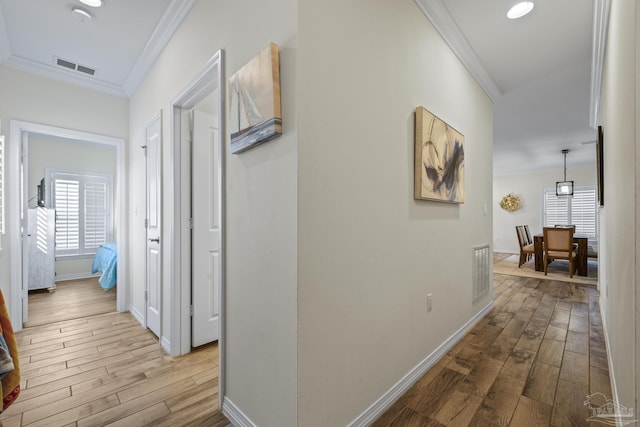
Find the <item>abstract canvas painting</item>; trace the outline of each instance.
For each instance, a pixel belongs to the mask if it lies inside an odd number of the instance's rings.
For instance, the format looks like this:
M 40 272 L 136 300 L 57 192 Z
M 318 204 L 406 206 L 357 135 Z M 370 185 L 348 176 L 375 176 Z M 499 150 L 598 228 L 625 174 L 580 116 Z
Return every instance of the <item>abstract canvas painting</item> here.
M 464 187 L 464 136 L 446 123 L 422 107 L 417 107 L 415 115 L 415 160 L 414 183 L 414 199 L 438 201 L 453 203 L 464 203 L 465 192 Z
M 229 97 L 230 103 L 229 122 L 231 137 L 231 153 L 239 153 L 282 134 L 282 127 L 278 45 L 271 43 L 235 73 L 229 80 Z

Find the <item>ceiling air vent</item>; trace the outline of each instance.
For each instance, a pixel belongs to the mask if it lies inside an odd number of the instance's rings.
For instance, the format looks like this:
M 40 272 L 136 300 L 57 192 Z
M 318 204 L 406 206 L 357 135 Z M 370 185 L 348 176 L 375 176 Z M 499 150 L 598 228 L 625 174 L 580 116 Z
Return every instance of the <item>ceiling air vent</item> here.
M 76 66 L 76 64 L 59 58 L 57 58 L 57 65 L 74 70 L 75 70 Z
M 80 72 L 93 76 L 95 73 L 95 69 L 90 68 L 85 66 L 79 65 L 77 65 L 77 71 Z
M 55 58 L 55 63 L 59 66 L 75 71 L 89 75 L 94 77 L 96 70 L 92 68 L 86 66 L 80 65 L 70 61 L 60 58 Z

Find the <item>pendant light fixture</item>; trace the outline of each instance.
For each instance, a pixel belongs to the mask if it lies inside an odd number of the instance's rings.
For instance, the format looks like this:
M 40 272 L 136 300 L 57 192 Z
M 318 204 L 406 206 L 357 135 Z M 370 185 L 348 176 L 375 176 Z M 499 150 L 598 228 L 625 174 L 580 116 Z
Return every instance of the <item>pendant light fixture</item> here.
M 564 156 L 564 181 L 556 182 L 556 196 L 573 196 L 574 188 L 574 181 L 567 181 L 566 174 L 566 157 L 569 150 L 567 149 L 563 149 L 562 152 Z

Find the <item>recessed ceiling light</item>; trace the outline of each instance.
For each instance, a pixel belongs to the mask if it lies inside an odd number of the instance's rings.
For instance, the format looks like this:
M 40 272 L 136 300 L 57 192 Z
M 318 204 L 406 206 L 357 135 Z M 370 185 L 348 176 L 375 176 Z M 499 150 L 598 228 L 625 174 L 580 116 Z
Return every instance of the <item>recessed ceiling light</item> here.
M 531 1 L 523 1 L 518 3 L 511 7 L 507 13 L 507 17 L 510 19 L 517 19 L 522 17 L 526 15 L 531 12 L 534 7 L 534 3 Z
M 93 7 L 100 7 L 102 4 L 102 0 L 78 0 L 82 3 L 88 6 Z
M 82 22 L 89 21 L 92 19 L 92 15 L 88 12 L 80 8 L 76 7 L 72 8 L 72 13 L 79 18 Z

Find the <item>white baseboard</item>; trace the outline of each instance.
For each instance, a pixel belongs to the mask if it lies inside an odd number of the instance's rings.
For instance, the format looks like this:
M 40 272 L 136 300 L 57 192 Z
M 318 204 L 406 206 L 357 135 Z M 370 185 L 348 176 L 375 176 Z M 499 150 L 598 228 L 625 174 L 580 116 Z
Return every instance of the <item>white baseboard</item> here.
M 611 397 L 615 403 L 619 404 L 619 398 L 612 360 L 611 356 L 610 345 L 606 324 L 606 319 L 604 314 L 603 309 L 602 299 L 600 297 L 599 303 L 602 326 L 605 343 L 608 365 L 610 381 L 613 396 Z
M 73 280 L 84 279 L 96 277 L 100 277 L 101 275 L 100 273 L 96 274 L 84 273 L 75 273 L 71 274 L 61 275 L 56 275 L 55 277 L 55 281 L 57 282 Z
M 227 417 L 232 424 L 237 427 L 256 427 L 256 424 L 248 417 L 232 402 L 226 397 L 223 398 L 222 410 L 223 414 Z
M 493 307 L 493 300 L 479 312 L 469 320 L 451 336 L 401 379 L 360 415 L 347 426 L 352 427 L 364 427 L 368 426 L 379 417 L 388 409 L 433 366 L 456 344 L 461 340 L 464 336 L 474 325 L 479 320 L 487 314 Z
M 128 310 L 132 315 L 141 325 L 141 326 L 146 327 L 143 314 L 132 305 L 128 305 Z
M 519 249 L 509 248 L 504 248 L 500 249 L 498 248 L 494 248 L 493 247 L 492 252 L 498 253 L 502 253 L 517 254 L 515 255 L 519 254 Z
M 166 337 L 162 337 L 160 341 L 160 344 L 163 349 L 168 353 L 166 354 L 171 354 L 171 347 L 170 342 Z

